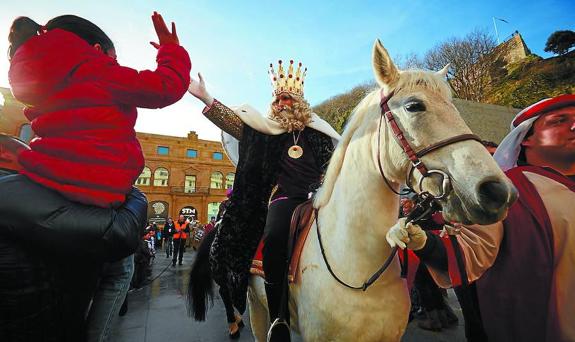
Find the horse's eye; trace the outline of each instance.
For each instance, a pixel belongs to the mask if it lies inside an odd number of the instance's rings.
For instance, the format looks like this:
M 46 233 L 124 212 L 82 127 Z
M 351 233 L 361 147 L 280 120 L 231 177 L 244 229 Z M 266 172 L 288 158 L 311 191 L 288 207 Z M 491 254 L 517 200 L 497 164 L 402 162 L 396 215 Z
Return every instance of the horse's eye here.
M 426 109 L 425 105 L 421 102 L 411 102 L 405 105 L 405 109 L 410 112 L 422 112 L 426 110 Z

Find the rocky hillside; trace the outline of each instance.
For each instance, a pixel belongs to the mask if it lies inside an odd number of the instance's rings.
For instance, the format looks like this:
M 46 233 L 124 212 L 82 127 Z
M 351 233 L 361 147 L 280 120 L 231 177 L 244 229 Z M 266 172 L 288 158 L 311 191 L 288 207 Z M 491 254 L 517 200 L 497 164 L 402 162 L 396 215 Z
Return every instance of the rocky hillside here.
M 575 93 L 575 50 L 562 56 L 544 59 L 536 55 L 530 55 L 521 60 L 498 69 L 492 70 L 492 87 L 488 95 L 487 102 L 489 103 L 519 108 L 523 108 L 544 98 L 556 96 L 560 94 L 571 93 Z

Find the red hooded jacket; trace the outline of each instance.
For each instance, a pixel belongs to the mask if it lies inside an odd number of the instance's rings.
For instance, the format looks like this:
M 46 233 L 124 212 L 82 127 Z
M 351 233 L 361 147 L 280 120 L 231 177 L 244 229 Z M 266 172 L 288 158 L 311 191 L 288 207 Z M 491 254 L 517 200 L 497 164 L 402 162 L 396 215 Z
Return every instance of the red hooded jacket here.
M 99 51 L 74 34 L 60 29 L 55 29 L 31 38 L 17 50 L 11 61 L 9 79 L 14 97 L 26 105 L 25 113 L 37 137 L 30 142 L 31 150 L 22 152 L 18 158 L 23 167 L 22 173 L 37 182 L 59 192 L 69 199 L 87 204 L 107 207 L 120 205 L 144 167 L 144 159 L 134 128 L 137 116 L 136 107 L 161 108 L 177 102 L 186 92 L 190 79 L 191 64 L 189 56 L 183 47 L 173 44 L 162 45 L 158 50 L 156 71 L 137 71 L 120 65 L 112 58 Z

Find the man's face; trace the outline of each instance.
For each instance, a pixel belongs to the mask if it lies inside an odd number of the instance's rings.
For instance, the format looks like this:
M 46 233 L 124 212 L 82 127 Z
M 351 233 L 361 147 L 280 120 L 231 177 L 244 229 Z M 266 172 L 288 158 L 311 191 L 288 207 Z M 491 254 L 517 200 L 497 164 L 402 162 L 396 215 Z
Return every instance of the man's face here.
M 294 100 L 292 96 L 287 93 L 281 93 L 277 95 L 272 103 L 272 105 L 277 111 L 281 110 L 285 108 L 290 110 L 293 106 Z
M 185 219 L 184 215 L 179 215 L 179 222 L 181 222 L 185 221 Z
M 538 154 L 543 154 L 549 158 L 567 158 L 575 156 L 575 106 L 570 106 L 550 111 L 536 120 L 533 126 L 533 134 L 525 139 L 522 143 L 523 146 Z

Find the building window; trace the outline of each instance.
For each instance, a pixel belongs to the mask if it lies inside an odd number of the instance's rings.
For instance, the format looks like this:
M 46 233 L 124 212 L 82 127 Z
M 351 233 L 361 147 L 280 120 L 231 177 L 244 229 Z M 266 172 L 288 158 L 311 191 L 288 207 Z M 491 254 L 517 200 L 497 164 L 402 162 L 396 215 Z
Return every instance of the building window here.
M 223 153 L 219 152 L 213 152 L 213 159 L 216 160 L 223 160 Z
M 186 176 L 185 177 L 185 185 L 184 192 L 187 193 L 192 193 L 196 191 L 196 176 L 194 175 L 188 175 Z
M 21 126 L 19 134 L 19 138 L 23 141 L 27 143 L 29 143 L 33 136 L 34 136 L 34 132 L 32 131 L 31 126 L 30 124 L 25 124 Z
M 223 189 L 223 174 L 220 172 L 215 172 L 211 174 L 210 183 L 210 188 L 215 189 Z
M 228 173 L 226 176 L 226 187 L 224 188 L 228 189 L 232 188 L 234 183 L 235 175 L 234 173 Z
M 149 186 L 150 184 L 151 176 L 151 172 L 150 168 L 146 167 L 145 166 L 142 172 L 136 181 L 135 185 L 145 186 Z
M 155 170 L 154 175 L 154 186 L 161 186 L 165 187 L 168 186 L 169 175 L 169 171 L 165 168 L 160 167 Z
M 169 153 L 169 147 L 162 146 L 158 146 L 157 149 L 157 154 L 160 155 L 168 155 Z
M 207 220 L 209 221 L 211 217 L 217 217 L 218 212 L 220 203 L 216 202 L 212 202 L 208 204 L 208 209 L 207 211 L 208 215 Z
M 191 149 L 187 149 L 186 156 L 189 158 L 197 158 L 197 150 Z

